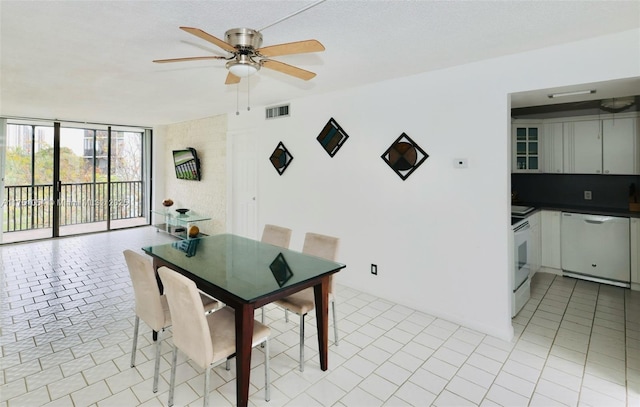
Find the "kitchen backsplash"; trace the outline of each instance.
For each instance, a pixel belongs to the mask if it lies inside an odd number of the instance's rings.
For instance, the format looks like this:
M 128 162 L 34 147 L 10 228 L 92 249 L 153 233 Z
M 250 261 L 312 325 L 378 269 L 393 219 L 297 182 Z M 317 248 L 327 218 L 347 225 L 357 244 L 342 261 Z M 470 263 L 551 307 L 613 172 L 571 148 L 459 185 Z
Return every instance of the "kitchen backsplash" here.
M 518 202 L 530 204 L 565 205 L 580 207 L 595 207 L 627 210 L 629 201 L 629 186 L 635 183 L 636 189 L 640 189 L 640 175 L 597 175 L 575 174 L 525 174 L 519 173 L 511 175 L 511 184 L 512 196 L 516 196 Z M 584 191 L 591 191 L 592 200 L 584 200 Z

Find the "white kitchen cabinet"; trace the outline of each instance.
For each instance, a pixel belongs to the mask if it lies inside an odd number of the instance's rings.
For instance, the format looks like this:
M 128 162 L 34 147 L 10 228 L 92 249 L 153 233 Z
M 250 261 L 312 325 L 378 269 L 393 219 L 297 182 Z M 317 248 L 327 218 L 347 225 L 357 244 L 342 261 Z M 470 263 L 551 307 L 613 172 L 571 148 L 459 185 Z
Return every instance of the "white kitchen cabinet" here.
M 602 120 L 602 138 L 603 174 L 640 174 L 640 141 L 637 126 L 638 119 L 634 118 L 614 118 Z
M 512 125 L 512 148 L 513 152 L 512 167 L 512 172 L 541 172 L 540 145 L 542 129 L 541 121 L 535 122 L 517 122 Z
M 640 117 L 636 114 L 622 114 L 620 115 L 610 115 L 605 118 L 593 116 L 582 118 L 569 118 L 537 120 L 517 120 L 512 123 L 512 173 L 527 172 L 628 175 L 640 175 Z
M 640 218 L 630 218 L 630 227 L 631 267 L 631 289 L 634 290 L 640 291 Z
M 531 245 L 530 257 L 529 261 L 530 271 L 530 278 L 540 269 L 541 265 L 541 212 L 539 211 L 526 218 L 529 222 L 530 227 Z
M 542 210 L 541 215 L 540 229 L 541 235 L 541 266 L 561 270 L 561 241 L 560 237 L 561 221 L 560 211 Z
M 563 123 L 545 123 L 544 125 L 542 139 L 543 154 L 542 158 L 543 164 L 543 172 L 548 173 L 563 173 Z
M 565 122 L 563 128 L 564 138 L 563 165 L 564 173 L 593 174 L 602 174 L 602 143 L 601 120 L 585 120 L 579 121 Z

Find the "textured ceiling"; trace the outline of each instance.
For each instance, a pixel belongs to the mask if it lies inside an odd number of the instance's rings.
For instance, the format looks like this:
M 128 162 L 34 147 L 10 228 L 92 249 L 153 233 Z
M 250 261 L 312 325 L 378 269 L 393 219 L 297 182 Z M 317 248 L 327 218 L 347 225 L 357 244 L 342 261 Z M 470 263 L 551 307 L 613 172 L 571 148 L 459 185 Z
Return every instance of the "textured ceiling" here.
M 227 29 L 241 27 L 260 29 L 308 5 L 314 1 L 2 1 L 0 5 L 0 115 L 132 125 L 153 125 L 177 122 L 235 111 L 239 100 L 240 110 L 246 109 L 248 98 L 251 105 L 270 105 L 307 95 L 341 89 L 495 57 L 618 32 L 640 27 L 640 1 L 352 1 L 328 0 L 300 14 L 263 30 L 264 46 L 314 38 L 325 44 L 326 52 L 273 58 L 318 73 L 317 77 L 307 82 L 264 68 L 251 78 L 249 92 L 244 79 L 238 87 L 223 85 L 227 73 L 222 60 L 153 64 L 152 59 L 226 54 L 215 46 L 180 30 L 179 26 L 198 27 L 221 39 Z M 536 103 L 530 94 L 514 99 L 514 103 Z

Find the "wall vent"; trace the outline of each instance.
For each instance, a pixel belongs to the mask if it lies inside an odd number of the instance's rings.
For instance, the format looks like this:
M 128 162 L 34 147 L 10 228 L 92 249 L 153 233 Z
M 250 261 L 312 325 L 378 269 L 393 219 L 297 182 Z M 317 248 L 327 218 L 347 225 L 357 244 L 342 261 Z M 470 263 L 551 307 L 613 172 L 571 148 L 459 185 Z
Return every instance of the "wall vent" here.
M 272 119 L 281 117 L 285 117 L 289 116 L 289 105 L 287 104 L 288 105 L 283 105 L 279 106 L 269 107 L 265 109 L 266 114 L 265 118 L 268 119 Z

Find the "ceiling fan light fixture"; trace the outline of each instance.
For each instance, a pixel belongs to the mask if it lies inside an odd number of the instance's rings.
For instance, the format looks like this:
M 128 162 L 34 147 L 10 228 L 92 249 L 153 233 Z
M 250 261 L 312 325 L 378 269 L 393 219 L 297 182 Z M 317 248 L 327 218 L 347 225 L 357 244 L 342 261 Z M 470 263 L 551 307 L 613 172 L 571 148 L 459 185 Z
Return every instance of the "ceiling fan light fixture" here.
M 239 55 L 237 59 L 227 62 L 226 67 L 232 74 L 241 78 L 250 76 L 256 73 L 260 68 L 260 64 L 252 60 L 248 56 L 244 55 Z
M 601 106 L 607 108 L 616 109 L 629 107 L 635 103 L 635 98 L 632 96 L 628 97 L 616 98 L 606 99 L 601 101 Z
M 635 96 L 629 96 L 631 97 L 614 98 L 602 100 L 600 104 L 600 109 L 606 111 L 610 113 L 618 113 L 623 111 L 629 108 L 635 104 L 636 100 Z
M 258 71 L 258 68 L 248 64 L 235 63 L 228 67 L 229 71 L 236 76 L 241 77 L 246 77 L 250 76 L 254 74 Z

